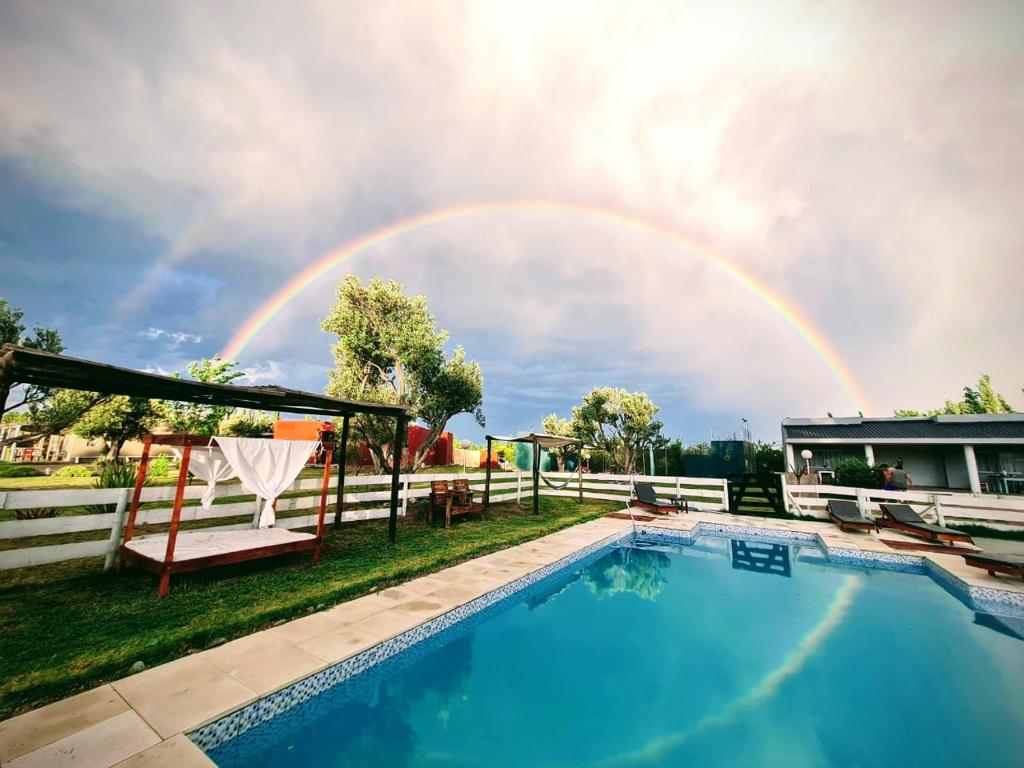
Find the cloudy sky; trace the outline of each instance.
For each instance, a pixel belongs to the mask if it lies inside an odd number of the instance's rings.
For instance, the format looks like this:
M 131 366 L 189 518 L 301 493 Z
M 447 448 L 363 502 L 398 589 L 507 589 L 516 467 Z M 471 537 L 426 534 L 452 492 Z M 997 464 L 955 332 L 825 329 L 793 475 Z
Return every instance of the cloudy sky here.
M 746 417 L 756 436 L 774 439 L 783 416 L 889 414 L 894 407 L 934 407 L 986 371 L 1017 408 L 1024 408 L 1024 228 L 1024 5 L 1013 2 L 690 3 L 502 2 L 123 3 L 2 2 L 0 23 L 0 295 L 26 310 L 26 320 L 60 327 L 73 355 L 169 371 L 223 349 L 249 316 L 305 267 L 357 238 L 415 216 L 459 206 L 483 206 L 473 214 L 409 231 L 347 258 L 283 309 L 238 355 L 254 381 L 322 389 L 332 340 L 318 329 L 344 273 L 394 278 L 427 298 L 440 323 L 484 367 L 489 432 L 529 429 L 551 410 L 563 413 L 595 384 L 645 390 L 663 407 L 668 433 L 692 441 L 735 431 Z M 475 439 L 483 433 L 461 417 L 455 431 Z M 753 291 L 736 276 L 746 275 L 775 297 Z M 485 206 L 520 200 L 551 201 L 542 205 Z

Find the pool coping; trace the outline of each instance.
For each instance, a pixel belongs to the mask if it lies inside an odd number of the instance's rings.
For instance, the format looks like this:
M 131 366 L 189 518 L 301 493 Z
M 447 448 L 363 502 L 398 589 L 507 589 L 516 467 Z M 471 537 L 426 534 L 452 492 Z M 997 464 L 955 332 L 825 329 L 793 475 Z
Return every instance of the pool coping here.
M 100 766 L 209 766 L 214 764 L 189 736 L 208 744 L 241 724 L 249 727 L 295 705 L 295 695 L 308 698 L 496 604 L 633 533 L 632 521 L 603 517 L 520 544 L 245 637 L 223 646 L 180 659 L 0 722 L 0 766 L 82 764 L 82 756 L 89 754 L 89 764 Z M 826 523 L 755 518 L 717 513 L 692 513 L 636 524 L 636 530 L 686 543 L 703 534 L 750 536 L 817 545 L 832 563 L 925 573 L 968 605 L 987 612 L 1024 611 L 1024 586 L 968 568 L 953 554 L 908 554 L 889 551 L 871 534 L 845 534 Z M 351 651 L 334 651 L 337 659 L 309 653 L 318 636 L 294 643 L 295 677 L 267 688 L 249 680 L 258 670 L 244 668 L 266 663 L 266 651 L 258 647 L 261 643 L 275 650 L 285 637 L 298 638 L 321 627 L 329 640 L 333 631 L 344 642 L 346 631 L 356 639 Z

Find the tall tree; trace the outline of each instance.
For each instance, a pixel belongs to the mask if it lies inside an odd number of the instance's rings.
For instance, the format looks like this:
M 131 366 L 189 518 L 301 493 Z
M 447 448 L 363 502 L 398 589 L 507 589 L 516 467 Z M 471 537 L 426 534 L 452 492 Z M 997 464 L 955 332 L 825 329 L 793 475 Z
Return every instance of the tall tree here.
M 22 321 L 24 313 L 20 308 L 13 307 L 4 299 L 0 297 L 0 344 L 10 343 L 47 352 L 60 353 L 64 351 L 65 347 L 57 330 L 36 325 L 30 335 L 26 335 L 26 328 Z M 19 398 L 8 404 L 11 390 L 18 386 L 18 382 L 7 382 L 0 385 L 0 415 L 15 409 L 40 403 L 49 395 L 50 389 L 30 385 L 24 386 Z
M 576 437 L 573 424 L 569 419 L 559 418 L 556 414 L 552 413 L 542 419 L 542 430 L 547 434 L 565 437 Z M 549 450 L 555 458 L 559 471 L 565 471 L 567 457 L 576 451 L 575 447 L 563 446 Z
M 408 406 L 412 417 L 423 422 L 430 432 L 411 458 L 412 468 L 418 468 L 452 417 L 459 413 L 471 413 L 482 427 L 485 423 L 482 408 L 483 377 L 478 363 L 466 360 L 464 350 L 458 346 L 449 359 L 443 351 L 449 335 L 436 329 L 436 319 L 429 313 L 425 296 L 407 297 L 401 283 L 374 278 L 364 285 L 358 276 L 348 275 L 338 284 L 336 304 L 322 323 L 323 330 L 337 335 L 338 341 L 332 348 L 336 366 L 329 374 L 327 393 L 334 396 Z M 394 424 L 391 419 L 364 414 L 354 418 L 352 424 L 355 434 L 367 445 L 377 469 L 390 464 Z
M 648 447 L 655 447 L 665 442 L 661 432 L 663 425 L 656 417 L 660 410 L 646 393 L 608 387 L 596 387 L 584 397 L 581 405 L 573 407 L 572 425 L 577 437 L 613 455 L 624 473 L 631 474 L 635 471 L 637 459 Z
M 130 440 L 139 438 L 151 431 L 166 417 L 166 411 L 161 402 L 138 397 L 116 396 L 106 399 L 88 410 L 70 429 L 77 435 L 87 439 L 103 439 L 105 446 L 107 461 L 118 461 L 123 444 Z
M 1001 413 L 1011 413 L 1015 411 L 1004 396 L 996 391 L 992 385 L 989 375 L 982 373 L 975 387 L 968 386 L 964 387 L 962 400 L 955 402 L 948 399 L 942 407 L 923 412 L 910 409 L 902 409 L 894 411 L 894 415 L 898 417 L 916 417 L 942 415 Z
M 204 435 L 212 435 L 216 433 L 220 424 L 234 412 L 234 407 L 184 402 L 167 402 L 169 420 L 172 428 L 176 432 Z M 229 384 L 245 374 L 238 369 L 239 362 L 222 360 L 218 354 L 212 358 L 195 361 L 188 365 L 188 374 L 193 380 L 205 383 L 220 384 Z M 183 378 L 179 372 L 174 372 L 174 377 L 179 379 Z

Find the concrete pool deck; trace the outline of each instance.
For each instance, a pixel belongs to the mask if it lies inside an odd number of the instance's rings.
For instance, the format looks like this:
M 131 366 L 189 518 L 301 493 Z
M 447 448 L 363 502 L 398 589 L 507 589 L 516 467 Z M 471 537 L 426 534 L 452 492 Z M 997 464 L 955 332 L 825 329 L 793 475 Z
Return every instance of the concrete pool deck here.
M 631 528 L 630 520 L 603 517 L 481 557 L 185 657 L 0 722 L 0 766 L 14 768 L 63 765 L 130 768 L 142 766 L 210 766 L 214 765 L 184 734 L 261 697 L 341 661 L 602 540 Z M 695 512 L 659 518 L 643 526 L 688 531 L 702 522 L 817 534 L 827 548 L 894 553 L 876 534 L 845 533 L 829 523 Z M 1024 583 L 966 566 L 961 556 L 931 552 L 916 552 L 969 586 L 1024 594 Z M 884 530 L 881 538 L 912 541 L 895 532 Z

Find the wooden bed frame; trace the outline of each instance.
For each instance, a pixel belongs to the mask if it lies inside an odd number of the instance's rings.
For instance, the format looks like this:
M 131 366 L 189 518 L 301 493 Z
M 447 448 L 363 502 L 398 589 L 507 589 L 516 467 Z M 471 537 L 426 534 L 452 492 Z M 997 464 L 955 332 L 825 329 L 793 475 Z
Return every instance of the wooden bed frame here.
M 321 557 L 327 496 L 329 484 L 333 445 L 327 445 L 316 533 L 313 537 L 304 536 L 294 541 L 285 541 L 264 546 L 220 553 L 208 556 L 175 561 L 174 556 L 192 447 L 209 445 L 211 437 L 194 435 L 147 435 L 143 442 L 143 449 L 122 544 L 119 549 L 119 570 L 128 562 L 135 563 L 148 571 L 159 575 L 158 598 L 168 595 L 171 574 L 195 571 L 215 566 L 231 564 L 296 552 L 310 551 L 313 564 Z M 143 487 L 148 469 L 151 445 L 164 445 L 181 446 L 183 451 L 165 552 L 162 559 L 151 557 L 129 548 L 127 544 L 132 540 Z

